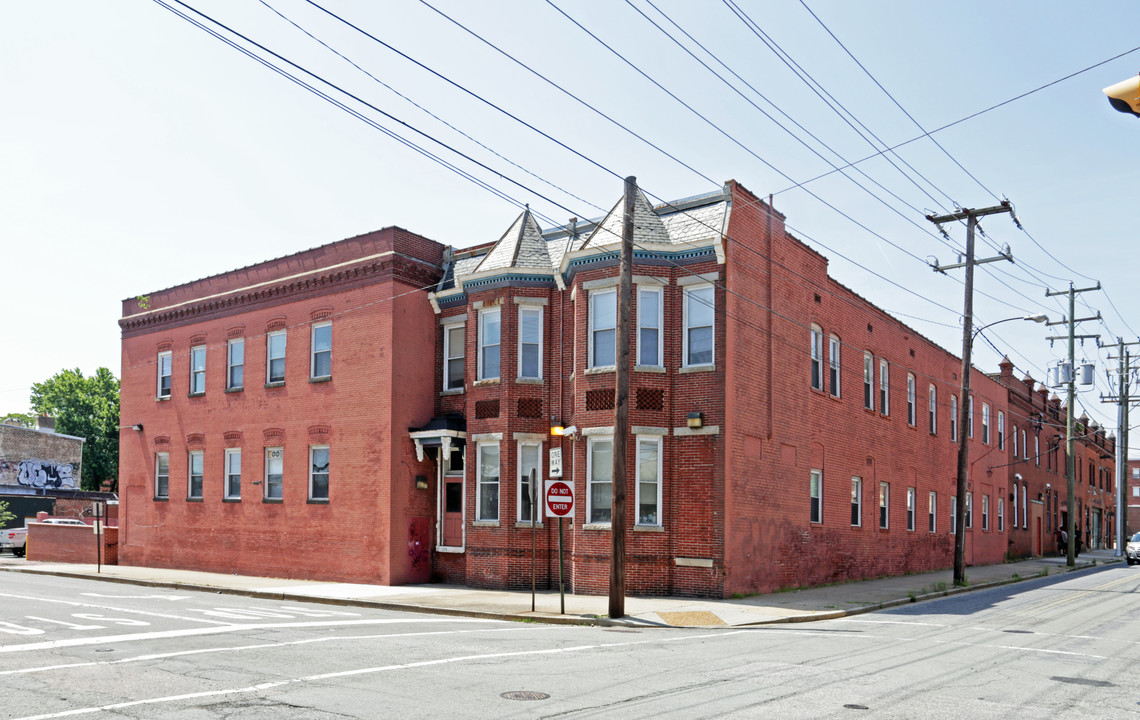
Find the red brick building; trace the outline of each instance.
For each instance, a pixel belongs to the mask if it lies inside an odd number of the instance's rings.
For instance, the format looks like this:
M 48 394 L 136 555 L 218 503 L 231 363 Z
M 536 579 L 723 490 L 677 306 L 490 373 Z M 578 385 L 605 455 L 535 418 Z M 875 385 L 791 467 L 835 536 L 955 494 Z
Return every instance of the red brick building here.
M 575 486 L 576 508 L 566 532 L 566 585 L 577 592 L 604 593 L 608 581 L 617 285 L 622 202 L 603 219 L 543 231 L 525 211 L 497 242 L 457 251 L 393 228 L 124 302 L 122 424 L 143 427 L 122 432 L 122 562 L 392 584 L 437 579 L 483 587 L 528 587 L 533 539 L 541 588 L 557 582 L 557 522 L 530 518 L 529 474 L 552 475 L 551 450 L 561 451 L 561 476 Z M 953 560 L 957 442 L 971 438 L 966 562 L 998 563 L 1009 550 L 1008 391 L 998 379 L 973 371 L 970 425 L 957 428 L 960 360 L 828 276 L 826 259 L 786 232 L 783 217 L 733 181 L 722 191 L 656 207 L 636 197 L 627 509 L 627 588 L 630 593 L 718 596 L 949 567 Z M 571 435 L 551 437 L 551 422 L 576 429 Z
M 1125 495 L 1126 523 L 1126 530 L 1130 535 L 1140 532 L 1140 460 L 1128 460 L 1127 467 L 1127 481 Z

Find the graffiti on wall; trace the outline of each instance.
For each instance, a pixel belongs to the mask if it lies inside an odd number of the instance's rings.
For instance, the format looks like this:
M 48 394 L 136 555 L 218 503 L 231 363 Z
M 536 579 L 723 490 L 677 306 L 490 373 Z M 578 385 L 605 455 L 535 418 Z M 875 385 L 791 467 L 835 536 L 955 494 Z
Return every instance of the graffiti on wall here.
M 0 480 L 7 484 L 16 484 L 27 487 L 53 489 L 64 488 L 76 488 L 73 464 L 57 464 L 50 461 L 32 458 L 17 462 L 9 460 L 0 460 Z

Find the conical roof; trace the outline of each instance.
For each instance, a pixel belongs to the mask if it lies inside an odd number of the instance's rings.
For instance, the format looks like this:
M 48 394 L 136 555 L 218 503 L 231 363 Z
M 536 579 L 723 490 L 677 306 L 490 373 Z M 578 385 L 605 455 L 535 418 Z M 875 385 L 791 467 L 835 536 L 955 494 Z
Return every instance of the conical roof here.
M 516 220 L 485 256 L 473 272 L 512 268 L 540 269 L 550 271 L 551 261 L 547 251 L 547 245 L 533 216 L 528 207 Z
M 654 211 L 645 196 L 639 189 L 634 197 L 634 243 L 645 243 L 662 244 L 669 243 L 669 234 L 664 224 Z M 624 195 L 618 201 L 601 223 L 598 225 L 582 247 L 589 248 L 608 246 L 620 242 L 623 233 Z

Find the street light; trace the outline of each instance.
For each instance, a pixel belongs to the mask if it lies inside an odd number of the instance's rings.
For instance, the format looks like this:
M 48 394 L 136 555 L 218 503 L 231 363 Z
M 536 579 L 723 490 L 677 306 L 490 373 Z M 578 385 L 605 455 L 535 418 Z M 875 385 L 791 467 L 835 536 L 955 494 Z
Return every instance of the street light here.
M 959 445 L 956 484 L 956 494 L 957 510 L 955 521 L 954 575 L 953 580 L 955 586 L 965 585 L 965 527 L 968 461 L 968 455 L 971 365 L 972 344 L 975 338 L 984 330 L 1001 323 L 1020 320 L 1044 323 L 1049 319 L 1043 314 L 1008 318 L 990 323 L 977 329 L 971 334 L 966 334 L 964 340 L 963 362 L 959 408 L 958 431 Z

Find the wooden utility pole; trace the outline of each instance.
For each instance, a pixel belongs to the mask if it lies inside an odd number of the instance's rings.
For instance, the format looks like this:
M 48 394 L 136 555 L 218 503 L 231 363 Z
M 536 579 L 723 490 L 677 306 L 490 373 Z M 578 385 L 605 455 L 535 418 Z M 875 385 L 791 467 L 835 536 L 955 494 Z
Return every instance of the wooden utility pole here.
M 618 312 L 616 362 L 615 415 L 613 451 L 611 522 L 611 562 L 609 608 L 609 618 L 624 618 L 626 500 L 628 440 L 629 434 L 629 406 L 632 266 L 635 196 L 637 192 L 636 177 L 630 176 L 625 179 L 618 301 Z
M 973 328 L 973 270 L 975 265 L 1002 260 L 1012 261 L 1012 256 L 1007 252 L 997 257 L 979 260 L 975 259 L 975 233 L 978 217 L 1008 212 L 1013 217 L 1013 207 L 1007 200 L 1000 205 L 982 209 L 965 209 L 953 214 L 941 216 L 927 216 L 928 220 L 940 226 L 946 222 L 967 220 L 967 243 L 965 261 L 945 266 L 934 264 L 933 269 L 938 272 L 961 267 L 965 267 L 965 280 L 962 363 L 959 405 L 956 498 L 957 509 L 955 527 L 954 570 L 953 581 L 956 586 L 965 585 L 965 539 L 967 503 L 968 453 L 971 380 L 971 358 L 974 335 Z
M 1116 471 L 1115 475 L 1116 489 L 1114 496 L 1116 505 L 1115 520 L 1115 556 L 1119 557 L 1123 555 L 1129 535 L 1127 525 L 1127 514 L 1126 510 L 1128 473 L 1128 440 L 1129 412 L 1131 401 L 1132 369 L 1130 352 L 1126 347 L 1140 345 L 1140 341 L 1126 343 L 1119 336 L 1117 340 L 1118 356 L 1114 358 L 1111 354 L 1108 359 L 1118 359 L 1120 363 L 1118 374 L 1118 388 L 1116 396 L 1101 396 L 1101 402 L 1118 403 L 1118 431 L 1116 445 Z M 1099 347 L 1112 347 L 1098 342 Z

